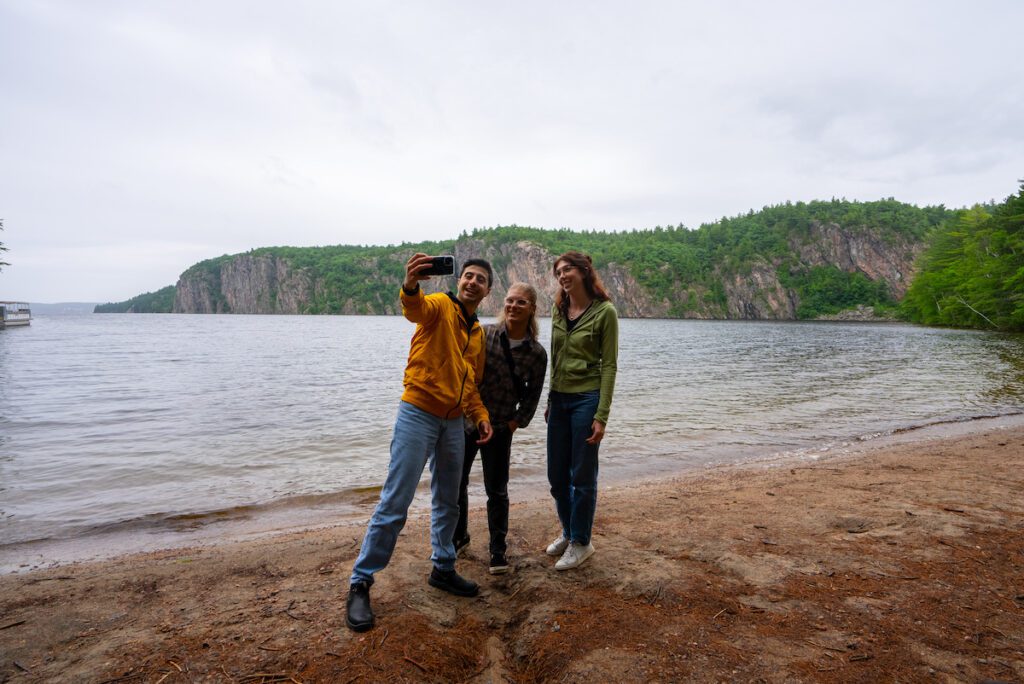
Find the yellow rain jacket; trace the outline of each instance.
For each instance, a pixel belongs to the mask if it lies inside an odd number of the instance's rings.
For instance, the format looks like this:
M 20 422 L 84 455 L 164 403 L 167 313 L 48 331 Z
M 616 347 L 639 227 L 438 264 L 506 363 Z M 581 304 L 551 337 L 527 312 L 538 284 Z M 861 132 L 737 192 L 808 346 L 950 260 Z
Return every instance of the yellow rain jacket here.
M 475 314 L 470 316 L 456 297 L 446 293 L 424 295 L 420 287 L 410 295 L 400 288 L 404 317 L 417 325 L 410 344 L 410 351 L 404 377 L 404 392 L 401 399 L 433 415 L 448 419 L 466 415 L 476 425 L 490 417 L 480 398 L 476 382 L 483 377 L 485 362 L 485 336 Z

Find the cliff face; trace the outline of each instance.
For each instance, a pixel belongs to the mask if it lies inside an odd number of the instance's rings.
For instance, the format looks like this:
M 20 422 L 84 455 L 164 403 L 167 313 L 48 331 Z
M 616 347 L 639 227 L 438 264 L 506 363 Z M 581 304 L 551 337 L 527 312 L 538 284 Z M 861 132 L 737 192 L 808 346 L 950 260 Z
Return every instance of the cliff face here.
M 799 244 L 792 240 L 791 245 L 800 262 L 809 266 L 833 265 L 843 271 L 854 272 L 859 271 L 872 280 L 885 280 L 895 298 L 901 299 L 906 293 L 915 260 L 924 248 L 924 244 L 895 236 L 881 237 L 877 231 L 867 228 L 855 229 L 845 228 L 834 223 L 826 224 L 812 222 L 809 237 Z
M 225 307 L 220 291 L 220 277 L 217 273 L 186 271 L 179 279 L 175 287 L 175 295 L 172 312 L 177 313 L 226 313 L 231 311 Z
M 317 294 L 318 283 L 304 270 L 295 270 L 285 259 L 263 256 L 239 255 L 222 264 L 218 272 L 203 271 L 183 274 L 176 286 L 174 312 L 199 313 L 292 314 L 302 313 L 306 304 Z
M 733 274 L 723 277 L 727 301 L 725 318 L 734 319 L 763 320 L 792 320 L 796 318 L 796 295 L 782 286 L 779 281 L 776 266 L 763 262 L 754 266 L 747 275 Z
M 812 222 L 808 233 L 804 238 L 790 240 L 790 248 L 796 262 L 803 268 L 829 266 L 851 273 L 860 272 L 872 280 L 885 282 L 894 298 L 901 299 L 905 294 L 913 273 L 914 261 L 924 248 L 924 243 L 895 235 L 881 236 L 878 231 L 866 227 L 850 228 L 833 223 Z M 726 292 L 726 319 L 745 319 L 793 320 L 800 303 L 798 294 L 782 285 L 777 272 L 782 260 L 772 262 L 761 260 L 753 265 L 748 273 L 719 273 Z
M 481 256 L 491 262 L 495 272 L 495 278 L 491 294 L 478 309 L 481 316 L 496 315 L 502 306 L 505 294 L 510 286 L 517 281 L 532 284 L 538 292 L 538 310 L 544 317 L 551 311 L 557 291 L 557 283 L 552 273 L 554 259 L 558 256 L 531 242 L 522 241 L 491 247 L 479 240 L 468 239 L 457 242 L 455 252 L 456 261 L 460 264 L 467 259 L 477 256 Z M 601 279 L 623 317 L 657 317 L 667 311 L 667 306 L 653 302 L 625 267 L 612 263 L 601 269 Z M 454 279 L 449 285 L 454 289 Z
M 717 295 L 696 284 L 677 283 L 670 297 L 656 298 L 642 286 L 624 264 L 610 263 L 601 267 L 601 276 L 621 316 L 795 320 L 800 297 L 781 283 L 778 270 L 782 261 L 759 258 L 740 271 L 717 270 L 715 274 L 722 287 Z M 298 314 L 316 310 L 311 304 L 331 294 L 324 274 L 294 267 L 287 259 L 273 256 L 244 254 L 222 261 L 218 267 L 194 268 L 183 274 L 177 283 L 173 311 L 188 313 L 241 313 Z M 849 272 L 860 272 L 874 280 L 884 280 L 895 298 L 905 294 L 914 260 L 922 247 L 917 241 L 882 236 L 868 228 L 846 228 L 835 224 L 813 223 L 807 233 L 791 240 L 789 259 L 803 268 L 828 265 Z M 500 310 L 506 290 L 513 282 L 528 282 L 538 289 L 538 312 L 549 314 L 557 287 L 551 269 L 556 256 L 540 245 L 524 240 L 495 245 L 478 238 L 461 238 L 454 247 L 457 264 L 477 255 L 490 260 L 496 272 L 491 295 L 480 307 L 480 315 L 494 315 Z M 399 314 L 397 292 L 410 251 L 399 249 L 386 257 L 366 262 L 361 270 L 369 286 L 360 297 L 343 295 L 337 312 L 347 314 Z M 455 289 L 455 278 L 435 278 L 423 285 L 426 292 Z

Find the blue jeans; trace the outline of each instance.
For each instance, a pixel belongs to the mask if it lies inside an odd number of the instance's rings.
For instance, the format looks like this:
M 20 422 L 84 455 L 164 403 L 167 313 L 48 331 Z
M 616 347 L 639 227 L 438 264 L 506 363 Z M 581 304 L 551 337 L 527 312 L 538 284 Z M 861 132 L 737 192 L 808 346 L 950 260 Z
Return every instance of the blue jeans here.
M 386 567 L 391 558 L 399 535 L 405 524 L 409 507 L 426 464 L 430 464 L 432 505 L 430 534 L 433 553 L 431 559 L 436 567 L 443 571 L 454 570 L 456 555 L 452 540 L 459 513 L 458 498 L 464 451 L 463 416 L 448 420 L 438 417 L 404 401 L 399 405 L 390 452 L 391 456 L 388 474 L 382 489 L 380 500 L 372 516 L 351 576 L 351 582 L 365 581 L 372 584 L 374 574 Z
M 587 444 L 585 440 L 591 435 L 594 417 L 599 404 L 600 392 L 596 390 L 582 393 L 551 392 L 547 432 L 547 461 L 550 490 L 555 502 L 564 537 L 579 544 L 589 544 L 596 507 L 598 468 L 598 445 Z

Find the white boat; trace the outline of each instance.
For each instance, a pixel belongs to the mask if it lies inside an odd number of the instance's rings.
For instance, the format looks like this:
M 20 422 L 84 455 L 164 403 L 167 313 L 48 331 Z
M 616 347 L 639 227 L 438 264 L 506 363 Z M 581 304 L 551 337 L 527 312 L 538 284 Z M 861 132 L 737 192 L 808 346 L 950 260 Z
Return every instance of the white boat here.
M 31 313 L 29 304 L 20 302 L 0 301 L 0 330 L 7 327 L 24 326 L 29 325 L 31 320 Z

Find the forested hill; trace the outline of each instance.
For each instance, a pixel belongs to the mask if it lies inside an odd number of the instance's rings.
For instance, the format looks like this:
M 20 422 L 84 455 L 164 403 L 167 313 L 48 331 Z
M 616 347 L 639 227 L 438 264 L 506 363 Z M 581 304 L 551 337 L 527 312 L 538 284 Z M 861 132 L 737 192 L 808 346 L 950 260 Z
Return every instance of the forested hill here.
M 101 304 L 95 306 L 94 313 L 170 313 L 173 308 L 175 293 L 175 286 L 169 285 L 155 292 L 149 292 L 138 295 L 124 302 Z
M 780 205 L 703 225 L 695 231 L 679 226 L 613 233 L 542 229 L 516 226 L 477 229 L 454 240 L 384 247 L 335 246 L 310 248 L 268 247 L 200 262 L 183 273 L 175 287 L 171 311 L 201 313 L 398 314 L 397 292 L 408 256 L 415 252 L 454 253 L 458 262 L 475 255 L 490 259 L 496 270 L 495 292 L 480 310 L 483 314 L 494 313 L 508 284 L 518 280 L 534 283 L 542 293 L 541 310 L 547 312 L 555 286 L 550 270 L 555 256 L 572 248 L 591 254 L 622 316 L 734 319 L 784 319 L 813 318 L 864 305 L 890 310 L 905 295 L 916 257 L 924 249 L 926 237 L 955 213 L 940 207 L 919 208 L 890 199 L 875 202 L 821 201 Z M 444 278 L 431 283 L 438 289 L 454 288 L 454 279 Z M 108 307 L 130 310 L 130 301 Z

